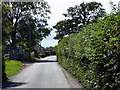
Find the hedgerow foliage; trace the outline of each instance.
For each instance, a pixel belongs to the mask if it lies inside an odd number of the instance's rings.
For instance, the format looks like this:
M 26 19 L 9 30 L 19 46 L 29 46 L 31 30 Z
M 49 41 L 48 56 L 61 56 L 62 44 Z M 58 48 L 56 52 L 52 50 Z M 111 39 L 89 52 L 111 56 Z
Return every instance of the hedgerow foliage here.
M 120 88 L 120 13 L 116 13 L 118 14 L 111 14 L 105 18 L 101 20 L 97 23 L 90 24 L 85 27 L 84 27 L 81 29 L 83 30 L 76 34 L 73 34 L 67 37 L 64 37 L 59 43 L 57 47 L 57 58 L 59 63 L 67 70 L 71 73 L 87 88 L 102 89 L 100 88 L 111 89 L 116 89 Z

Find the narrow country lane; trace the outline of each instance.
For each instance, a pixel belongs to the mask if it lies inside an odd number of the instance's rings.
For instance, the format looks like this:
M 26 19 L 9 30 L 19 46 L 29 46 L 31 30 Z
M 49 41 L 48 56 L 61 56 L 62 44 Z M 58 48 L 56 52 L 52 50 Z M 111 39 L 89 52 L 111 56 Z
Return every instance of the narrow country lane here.
M 26 67 L 26 68 L 16 75 L 10 78 L 9 83 L 10 85 L 6 87 L 9 88 L 70 88 L 70 86 L 67 80 L 64 75 L 64 74 L 61 69 L 59 65 L 58 66 L 58 62 L 56 62 L 56 56 L 49 56 L 51 57 L 47 57 L 40 60 L 30 66 Z

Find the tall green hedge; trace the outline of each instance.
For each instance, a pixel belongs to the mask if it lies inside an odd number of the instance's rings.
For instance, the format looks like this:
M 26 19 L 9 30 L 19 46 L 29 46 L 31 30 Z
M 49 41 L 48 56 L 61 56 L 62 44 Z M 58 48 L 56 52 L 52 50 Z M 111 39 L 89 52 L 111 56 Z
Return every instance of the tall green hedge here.
M 104 88 L 105 89 L 116 89 L 120 88 L 120 13 L 116 13 L 118 14 L 111 14 L 105 18 L 101 20 L 97 23 L 95 23 L 87 25 L 83 28 L 82 28 L 80 32 L 76 34 L 73 34 L 67 37 L 64 37 L 59 43 L 57 47 L 57 57 L 58 61 L 62 66 L 76 77 L 86 88 L 100 89 Z

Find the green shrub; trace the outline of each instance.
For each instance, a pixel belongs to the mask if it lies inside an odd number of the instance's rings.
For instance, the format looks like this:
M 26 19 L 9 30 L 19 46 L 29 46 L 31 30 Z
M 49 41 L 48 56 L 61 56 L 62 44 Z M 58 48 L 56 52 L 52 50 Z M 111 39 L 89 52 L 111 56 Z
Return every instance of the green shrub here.
M 36 61 L 40 59 L 36 57 L 35 57 L 32 56 L 31 59 L 31 61 Z
M 25 57 L 20 61 L 25 62 L 33 62 L 39 60 L 39 58 L 32 56 L 31 55 L 31 59 L 30 61 L 29 57 Z
M 40 58 L 44 58 L 45 56 L 45 54 L 39 54 L 38 57 Z
M 77 34 L 73 34 L 69 36 L 62 39 L 59 43 L 57 47 L 57 52 L 56 50 L 58 62 L 67 70 L 71 73 L 76 77 L 77 77 L 79 81 L 81 81 L 83 85 L 87 88 L 102 89 L 102 88 L 109 89 L 116 89 L 120 88 L 120 13 L 116 14 L 112 14 L 105 18 L 106 19 L 101 20 L 97 23 L 92 23 L 94 24 L 87 25 L 81 29 L 83 31 L 81 31 Z

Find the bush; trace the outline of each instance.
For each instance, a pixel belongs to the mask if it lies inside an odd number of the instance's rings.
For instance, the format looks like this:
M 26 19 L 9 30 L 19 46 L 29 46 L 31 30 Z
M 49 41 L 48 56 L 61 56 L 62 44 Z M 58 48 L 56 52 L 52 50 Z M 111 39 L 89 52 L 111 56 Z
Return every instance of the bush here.
M 29 57 L 26 57 L 21 60 L 23 62 L 34 62 L 38 60 L 39 60 L 39 58 L 32 56 L 31 55 L 31 59 L 30 61 Z
M 31 61 L 36 61 L 40 59 L 32 56 L 31 59 Z
M 45 54 L 39 54 L 38 57 L 40 58 L 44 58 L 45 56 Z
M 81 81 L 83 85 L 87 88 L 102 89 L 102 88 L 109 89 L 116 89 L 120 88 L 120 14 L 119 16 L 120 13 L 116 14 L 112 14 L 105 18 L 106 19 L 101 20 L 97 23 L 92 23 L 94 24 L 87 25 L 81 29 L 83 31 L 81 31 L 77 34 L 73 34 L 69 36 L 62 39 L 59 43 L 57 47 L 57 52 L 56 50 L 58 62 L 67 70 L 71 73 L 76 77 L 77 77 L 79 81 Z

